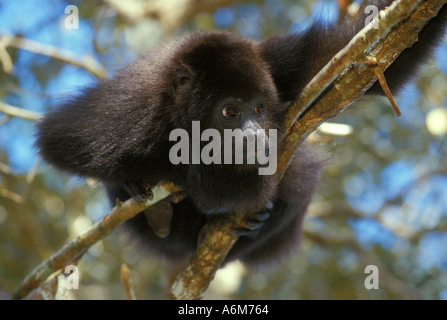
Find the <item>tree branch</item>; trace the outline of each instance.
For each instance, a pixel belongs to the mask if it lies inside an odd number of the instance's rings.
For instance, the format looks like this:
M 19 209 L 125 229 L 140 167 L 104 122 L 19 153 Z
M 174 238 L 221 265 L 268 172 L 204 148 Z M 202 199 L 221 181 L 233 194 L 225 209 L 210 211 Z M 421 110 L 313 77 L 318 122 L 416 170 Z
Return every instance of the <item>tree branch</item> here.
M 120 203 L 116 206 L 101 220 L 94 224 L 91 228 L 68 243 L 52 256 L 43 262 L 30 273 L 18 287 L 12 297 L 12 299 L 21 299 L 34 289 L 38 287 L 51 275 L 61 269 L 77 260 L 93 245 L 107 235 L 124 221 L 133 217 L 140 212 L 161 200 L 182 189 L 169 182 L 161 181 L 152 190 L 154 197 L 146 202 L 138 202 L 132 198 L 123 203 Z
M 41 113 L 33 111 L 27 110 L 10 105 L 0 101 L 0 112 L 2 112 L 10 116 L 18 117 L 29 120 L 33 120 L 35 121 L 40 119 L 42 115 Z
M 292 106 L 285 123 L 292 129 L 283 142 L 287 146 L 285 158 L 289 159 L 298 145 L 323 122 L 333 118 L 358 99 L 373 85 L 376 79 L 374 68 L 379 68 L 383 71 L 391 65 L 401 52 L 415 43 L 419 33 L 427 22 L 435 16 L 446 0 L 425 1 L 421 0 L 400 0 L 395 2 L 387 9 L 380 13 L 379 30 L 385 30 L 386 36 L 369 27 L 365 28 L 343 49 L 327 64 L 306 87 Z M 370 65 L 371 57 L 380 62 L 376 66 Z M 320 94 L 331 86 L 331 88 L 315 103 Z M 391 27 L 387 25 L 398 26 L 390 32 Z M 332 79 L 341 74 L 334 83 Z M 366 51 L 370 57 L 364 56 Z M 347 53 L 352 50 L 352 54 Z
M 48 56 L 52 58 L 57 59 L 72 65 L 84 68 L 88 72 L 98 78 L 103 79 L 106 77 L 105 68 L 91 56 L 85 56 L 81 58 L 71 51 L 54 46 L 37 42 L 29 39 L 6 35 L 0 35 L 0 44 L 5 47 L 13 47 L 33 52 L 34 53 Z

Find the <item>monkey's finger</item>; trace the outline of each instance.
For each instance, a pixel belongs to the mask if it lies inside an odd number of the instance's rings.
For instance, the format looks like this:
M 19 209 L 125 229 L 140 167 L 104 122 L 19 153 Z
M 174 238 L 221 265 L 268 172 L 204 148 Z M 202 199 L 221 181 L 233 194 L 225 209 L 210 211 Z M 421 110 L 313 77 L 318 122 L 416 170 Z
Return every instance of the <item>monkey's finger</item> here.
M 260 222 L 255 223 L 249 222 L 242 228 L 233 228 L 231 231 L 234 235 L 250 237 L 255 237 L 259 232 L 262 227 L 263 227 L 264 223 L 258 223 Z
M 271 216 L 271 212 L 268 210 L 264 211 L 261 211 L 253 214 L 254 221 L 263 222 L 267 221 L 270 217 Z

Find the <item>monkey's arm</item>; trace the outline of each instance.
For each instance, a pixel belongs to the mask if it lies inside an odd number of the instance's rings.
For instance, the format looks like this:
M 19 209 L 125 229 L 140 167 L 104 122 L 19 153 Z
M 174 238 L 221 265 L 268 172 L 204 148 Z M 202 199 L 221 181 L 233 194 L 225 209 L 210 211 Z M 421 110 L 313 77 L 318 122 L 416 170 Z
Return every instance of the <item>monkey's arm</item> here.
M 155 119 L 152 105 L 160 104 L 147 88 L 151 88 L 151 84 L 144 77 L 138 78 L 138 72 L 148 72 L 152 70 L 142 70 L 144 66 L 139 66 L 138 62 L 127 69 L 119 71 L 115 77 L 85 90 L 79 95 L 67 101 L 54 111 L 46 115 L 37 125 L 37 145 L 43 158 L 56 167 L 72 174 L 95 178 L 104 182 L 117 183 L 144 179 L 161 170 L 152 164 L 157 160 L 153 158 L 162 153 L 159 142 L 169 138 L 164 137 L 165 128 L 170 124 Z M 150 69 L 150 63 L 145 67 Z
M 363 28 L 367 16 L 361 8 L 362 13 L 355 23 L 348 21 L 327 26 L 317 23 L 313 25 L 303 33 L 272 37 L 260 43 L 261 53 L 266 62 L 270 65 L 273 78 L 283 101 L 292 101 L 304 87 L 329 60 L 349 42 L 355 34 Z M 410 48 L 404 51 L 385 73 L 388 84 L 391 90 L 397 90 L 415 74 L 418 69 L 428 58 L 445 33 L 447 22 L 447 5 L 444 5 L 436 17 L 427 24 L 422 31 L 417 42 Z M 373 4 L 382 9 L 393 2 L 388 0 L 370 1 L 363 5 Z M 367 93 L 383 93 L 378 85 L 374 85 Z
M 96 178 L 103 180 L 113 180 L 119 176 L 124 160 L 129 167 L 132 162 L 132 153 L 130 149 L 132 144 L 132 136 L 138 134 L 134 129 L 128 127 L 125 121 L 126 113 L 122 108 L 123 103 L 104 88 L 104 83 L 97 87 L 89 88 L 81 95 L 64 104 L 55 111 L 48 114 L 37 125 L 37 144 L 41 154 L 46 160 L 59 169 L 78 175 Z M 137 147 L 134 154 L 142 153 Z M 108 97 L 113 101 L 107 101 Z

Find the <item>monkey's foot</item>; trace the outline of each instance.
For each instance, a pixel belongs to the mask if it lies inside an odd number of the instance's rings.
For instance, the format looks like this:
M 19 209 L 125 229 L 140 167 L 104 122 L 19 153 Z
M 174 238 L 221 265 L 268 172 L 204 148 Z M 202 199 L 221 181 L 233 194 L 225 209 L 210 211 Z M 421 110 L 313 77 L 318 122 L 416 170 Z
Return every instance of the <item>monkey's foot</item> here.
M 270 218 L 272 211 L 273 207 L 273 203 L 269 202 L 267 206 L 263 209 L 251 215 L 249 219 L 246 220 L 245 225 L 241 228 L 235 228 L 232 230 L 233 234 L 240 236 L 245 236 L 251 238 L 253 238 L 257 236 L 267 220 Z
M 144 202 L 153 198 L 153 194 L 151 189 L 151 185 L 146 181 L 145 180 L 136 182 L 134 181 L 125 183 L 123 187 L 129 194 L 131 196 L 137 200 L 139 202 Z

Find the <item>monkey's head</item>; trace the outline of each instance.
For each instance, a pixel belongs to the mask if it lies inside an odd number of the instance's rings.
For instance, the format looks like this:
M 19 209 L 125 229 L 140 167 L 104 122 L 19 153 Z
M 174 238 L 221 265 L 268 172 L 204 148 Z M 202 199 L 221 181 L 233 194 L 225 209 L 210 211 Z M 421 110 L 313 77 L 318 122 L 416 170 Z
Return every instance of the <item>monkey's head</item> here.
M 247 121 L 256 121 L 263 128 L 279 128 L 280 118 L 278 112 L 278 94 L 267 64 L 261 58 L 257 48 L 253 43 L 235 35 L 217 32 L 194 34 L 187 38 L 180 53 L 176 54 L 172 79 L 172 86 L 177 103 L 191 106 L 184 111 L 189 111 L 188 120 L 201 120 L 203 128 L 230 129 L 243 128 Z
M 265 166 L 257 157 L 263 150 L 267 157 L 271 151 L 267 142 L 274 142 L 269 139 L 270 129 L 282 130 L 282 111 L 279 104 L 278 93 L 267 65 L 261 58 L 256 47 L 253 43 L 234 35 L 213 32 L 192 35 L 179 45 L 182 51 L 175 53 L 175 68 L 171 68 L 172 89 L 177 110 L 184 110 L 181 126 L 189 132 L 191 137 L 193 121 L 200 121 L 200 133 L 211 128 L 220 134 L 220 155 L 221 163 L 190 164 L 188 170 L 188 189 L 201 189 L 195 202 L 203 211 L 213 212 L 224 207 L 232 209 L 245 209 L 238 207 L 238 197 L 245 206 L 250 196 L 261 204 L 271 198 L 276 188 L 274 172 L 268 175 L 260 175 L 259 168 Z M 231 164 L 227 161 L 228 151 L 225 147 L 228 132 L 235 134 L 230 143 L 232 147 Z M 201 148 L 211 141 L 216 142 L 213 134 L 200 140 Z M 255 150 L 249 148 L 249 139 L 256 144 Z M 237 152 L 242 153 L 242 163 L 237 161 Z M 236 138 L 237 133 L 242 133 L 242 140 Z M 241 141 L 243 146 L 238 149 L 237 143 Z M 209 152 L 214 156 L 217 148 Z M 261 143 L 265 149 L 260 151 Z M 279 131 L 276 136 L 281 136 Z

